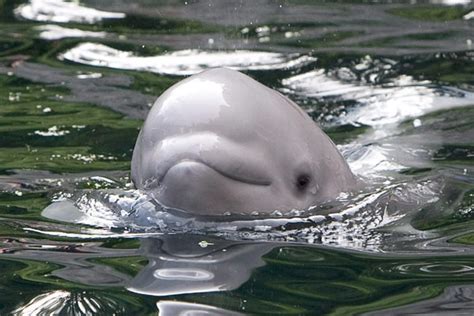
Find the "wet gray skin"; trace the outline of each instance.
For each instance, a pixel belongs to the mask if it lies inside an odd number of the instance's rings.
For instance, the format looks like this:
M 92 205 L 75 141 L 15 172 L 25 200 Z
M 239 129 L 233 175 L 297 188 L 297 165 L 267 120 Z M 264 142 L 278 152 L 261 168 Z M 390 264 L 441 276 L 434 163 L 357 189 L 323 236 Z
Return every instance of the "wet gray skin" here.
M 334 198 L 341 192 L 355 187 L 356 181 L 347 164 L 329 137 L 314 123 L 310 117 L 293 102 L 281 94 L 234 70 L 220 68 L 206 71 L 183 80 L 170 88 L 157 99 L 148 116 L 137 140 L 133 153 L 131 176 L 136 187 L 149 194 L 163 205 L 195 214 L 216 215 L 226 212 L 237 213 L 284 211 L 294 209 L 305 209 L 326 200 Z

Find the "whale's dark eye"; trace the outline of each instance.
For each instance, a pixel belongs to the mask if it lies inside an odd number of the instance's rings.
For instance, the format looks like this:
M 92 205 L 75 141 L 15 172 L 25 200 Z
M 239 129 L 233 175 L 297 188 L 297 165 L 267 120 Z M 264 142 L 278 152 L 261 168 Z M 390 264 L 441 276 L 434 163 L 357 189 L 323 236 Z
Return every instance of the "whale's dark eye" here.
M 306 174 L 301 174 L 297 176 L 296 182 L 296 186 L 299 192 L 300 191 L 304 191 L 309 185 L 311 181 L 311 179 L 310 175 Z

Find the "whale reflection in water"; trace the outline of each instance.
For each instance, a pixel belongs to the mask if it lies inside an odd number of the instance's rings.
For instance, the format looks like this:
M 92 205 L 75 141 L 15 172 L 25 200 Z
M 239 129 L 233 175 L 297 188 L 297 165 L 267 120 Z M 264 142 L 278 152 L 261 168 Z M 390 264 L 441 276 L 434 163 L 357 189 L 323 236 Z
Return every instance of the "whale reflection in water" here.
M 51 272 L 52 276 L 67 281 L 94 287 L 99 286 L 102 290 L 91 289 L 83 290 L 66 289 L 47 292 L 32 298 L 24 304 L 14 307 L 13 315 L 90 314 L 111 314 L 117 312 L 125 315 L 129 309 L 137 308 L 121 300 L 121 291 L 117 294 L 115 289 L 124 287 L 133 292 L 157 297 L 161 296 L 234 290 L 238 288 L 248 280 L 256 268 L 266 265 L 262 257 L 276 247 L 280 247 L 282 243 L 230 241 L 204 235 L 184 234 L 171 234 L 158 237 L 141 238 L 139 249 L 128 249 L 100 247 L 96 242 L 81 244 L 73 247 L 68 243 L 57 242 L 44 249 L 37 246 L 34 242 L 13 241 L 11 251 L 5 255 L 14 260 L 22 260 L 35 261 L 39 258 L 48 258 L 48 262 L 61 267 Z M 161 315 L 240 315 L 239 313 L 216 307 L 186 302 L 162 300 L 157 298 L 156 306 Z M 96 260 L 100 259 L 121 258 L 125 262 L 134 262 L 139 268 L 146 259 L 148 263 L 135 276 L 119 272 L 110 266 Z M 108 288 L 112 291 L 103 291 Z M 140 258 L 138 263 L 135 258 Z
M 160 316 L 192 315 L 220 316 L 235 316 L 244 315 L 244 314 L 215 307 L 207 305 L 201 304 L 192 303 L 176 301 L 159 301 L 157 304 Z
M 197 235 L 167 235 L 161 238 L 147 238 L 141 240 L 141 247 L 143 254 L 148 260 L 148 265 L 140 271 L 127 287 L 130 291 L 142 294 L 159 296 L 218 291 L 226 291 L 236 289 L 249 279 L 254 269 L 264 265 L 262 256 L 269 252 L 278 245 L 271 243 L 259 243 L 237 242 Z

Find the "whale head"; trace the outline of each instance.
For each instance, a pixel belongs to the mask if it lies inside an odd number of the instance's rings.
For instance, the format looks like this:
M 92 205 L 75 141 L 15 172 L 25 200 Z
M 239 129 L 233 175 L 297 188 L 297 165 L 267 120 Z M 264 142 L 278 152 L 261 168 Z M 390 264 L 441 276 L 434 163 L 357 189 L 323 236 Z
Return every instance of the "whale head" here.
M 356 181 L 347 164 L 333 143 L 308 115 L 293 102 L 278 92 L 267 87 L 240 72 L 223 68 L 205 71 L 181 81 L 170 88 L 156 100 L 140 132 L 133 153 L 131 175 L 136 188 L 147 193 L 164 206 L 180 209 L 189 213 L 207 215 L 218 215 L 226 212 L 237 213 L 284 211 L 294 209 L 304 209 L 330 199 L 354 186 Z

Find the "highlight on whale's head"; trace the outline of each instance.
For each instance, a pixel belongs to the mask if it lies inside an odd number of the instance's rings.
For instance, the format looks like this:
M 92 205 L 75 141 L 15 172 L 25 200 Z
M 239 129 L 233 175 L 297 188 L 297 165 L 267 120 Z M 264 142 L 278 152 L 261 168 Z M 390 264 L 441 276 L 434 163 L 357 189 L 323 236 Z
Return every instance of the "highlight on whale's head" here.
M 215 68 L 192 76 L 179 82 L 170 88 L 157 99 L 147 117 L 136 142 L 132 159 L 131 176 L 136 188 L 144 192 L 164 206 L 199 215 L 217 215 L 227 213 L 249 214 L 253 212 L 266 213 L 296 209 L 304 209 L 334 198 L 339 194 L 354 187 L 356 180 L 350 169 L 332 141 L 299 106 L 278 92 L 263 85 L 240 72 L 224 68 Z

